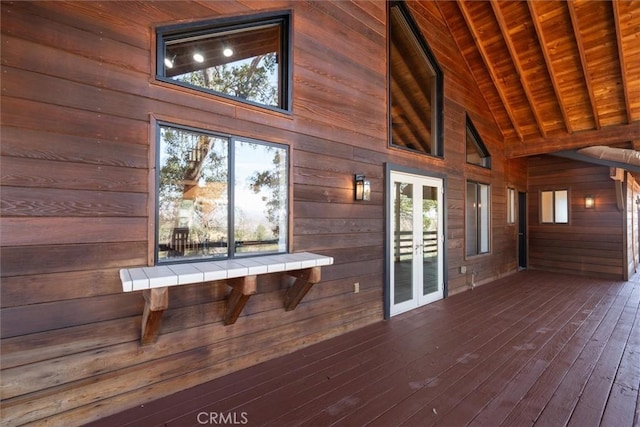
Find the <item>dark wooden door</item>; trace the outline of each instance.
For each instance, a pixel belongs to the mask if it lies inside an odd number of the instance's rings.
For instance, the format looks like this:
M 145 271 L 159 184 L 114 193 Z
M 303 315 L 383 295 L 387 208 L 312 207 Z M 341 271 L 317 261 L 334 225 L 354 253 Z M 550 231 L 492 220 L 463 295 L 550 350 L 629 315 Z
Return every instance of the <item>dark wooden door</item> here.
M 527 220 L 526 197 L 526 192 L 519 192 L 518 195 L 518 265 L 519 269 L 527 269 Z

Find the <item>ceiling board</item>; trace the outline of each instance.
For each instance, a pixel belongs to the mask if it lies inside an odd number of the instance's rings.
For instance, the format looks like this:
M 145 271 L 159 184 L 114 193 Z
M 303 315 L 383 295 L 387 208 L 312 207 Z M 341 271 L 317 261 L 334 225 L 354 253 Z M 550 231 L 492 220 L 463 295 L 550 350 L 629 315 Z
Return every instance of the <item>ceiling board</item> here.
M 587 0 L 553 1 L 542 0 L 525 2 L 464 0 L 455 2 L 436 2 L 440 13 L 461 51 L 467 66 L 476 81 L 505 140 L 505 151 L 508 155 L 520 156 L 545 152 L 557 152 L 586 145 L 612 145 L 625 143 L 630 147 L 637 147 L 640 136 L 637 125 L 640 121 L 640 0 L 595 1 Z M 420 3 L 433 5 L 432 0 L 421 0 Z

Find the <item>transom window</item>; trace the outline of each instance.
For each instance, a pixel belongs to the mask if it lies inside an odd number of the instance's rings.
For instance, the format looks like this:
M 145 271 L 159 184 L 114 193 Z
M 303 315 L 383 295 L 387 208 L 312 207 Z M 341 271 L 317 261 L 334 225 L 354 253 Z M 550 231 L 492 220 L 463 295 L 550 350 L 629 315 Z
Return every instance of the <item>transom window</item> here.
M 227 19 L 157 28 L 157 78 L 161 80 L 273 108 L 290 110 L 290 50 L 289 45 L 290 13 L 280 13 L 233 19 Z
M 466 162 L 490 169 L 491 167 L 491 156 L 483 141 L 469 117 L 467 115 L 466 122 Z
M 421 33 L 403 2 L 394 2 L 390 8 L 390 51 L 391 145 L 414 151 L 439 157 L 443 156 L 442 136 L 443 74 Z
M 286 252 L 288 231 L 288 149 L 284 146 L 232 136 L 185 128 L 168 124 L 160 124 L 158 134 L 157 184 L 156 259 L 158 263 L 186 260 L 201 260 L 205 258 L 227 258 L 253 254 Z
M 469 256 L 477 255 L 489 252 L 490 246 L 490 186 L 479 182 L 467 181 L 466 204 L 466 255 Z
M 541 191 L 540 196 L 541 194 L 541 223 L 555 223 L 564 224 L 568 223 L 569 214 L 568 213 L 569 205 L 568 194 L 568 190 L 565 189 L 559 190 Z

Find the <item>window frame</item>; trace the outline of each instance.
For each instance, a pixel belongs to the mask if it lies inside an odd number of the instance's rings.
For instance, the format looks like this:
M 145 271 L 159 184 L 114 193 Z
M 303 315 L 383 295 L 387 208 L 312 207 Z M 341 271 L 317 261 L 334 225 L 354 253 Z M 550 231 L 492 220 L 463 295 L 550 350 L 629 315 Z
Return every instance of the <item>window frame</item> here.
M 274 111 L 291 113 L 292 109 L 293 65 L 292 55 L 293 51 L 292 44 L 292 10 L 287 10 L 276 11 L 244 16 L 219 18 L 193 22 L 159 26 L 155 28 L 156 42 L 155 79 L 162 82 L 206 94 L 212 95 Z M 284 60 L 280 59 L 281 66 L 278 75 L 280 81 L 278 106 L 264 104 L 230 95 L 210 89 L 175 80 L 165 76 L 164 56 L 167 42 L 185 38 L 216 34 L 231 31 L 244 30 L 276 23 L 280 25 L 282 29 L 280 43 Z
M 154 208 L 154 234 L 153 257 L 155 266 L 182 264 L 198 262 L 219 261 L 290 253 L 292 216 L 291 211 L 292 198 L 291 181 L 291 149 L 289 145 L 236 135 L 167 121 L 155 120 L 155 155 L 154 166 L 155 170 L 154 177 L 155 181 Z M 227 186 L 227 198 L 228 202 L 227 213 L 227 230 L 228 236 L 226 256 L 214 256 L 192 257 L 183 259 L 177 258 L 171 258 L 163 260 L 159 259 L 160 233 L 160 223 L 159 214 L 160 210 L 161 152 L 160 147 L 162 135 L 161 127 L 168 127 L 188 132 L 204 134 L 216 138 L 228 139 L 229 143 L 227 165 L 228 169 Z M 236 253 L 235 248 L 235 208 L 234 185 L 236 164 L 234 155 L 235 149 L 231 148 L 236 140 L 267 146 L 277 147 L 286 150 L 287 157 L 286 162 L 286 203 L 285 208 L 287 229 L 284 234 L 285 246 L 284 251 L 275 251 L 247 253 Z
M 490 254 L 492 249 L 491 239 L 492 241 L 491 199 L 491 185 L 483 182 L 472 180 L 465 180 L 465 258 L 469 258 L 479 256 Z M 487 228 L 486 233 L 486 242 L 487 250 L 483 252 L 481 248 L 483 243 L 481 237 L 483 232 L 482 227 L 482 222 L 480 212 L 481 208 L 479 204 L 474 208 L 475 212 L 474 216 L 475 220 L 475 248 L 472 254 L 469 250 L 469 241 L 468 236 L 470 231 L 468 227 L 469 222 L 467 216 L 468 210 L 469 184 L 475 184 L 475 196 L 477 201 L 480 196 L 480 190 L 482 186 L 486 187 L 487 197 L 487 219 L 486 224 Z
M 546 225 L 568 225 L 570 222 L 570 216 L 571 194 L 568 188 L 559 188 L 561 189 L 545 190 L 540 190 L 539 197 L 539 223 Z M 566 192 L 566 221 L 558 221 L 557 208 L 556 193 L 560 192 Z M 544 213 L 545 209 L 544 202 L 544 193 L 551 193 L 552 197 L 551 196 L 552 220 L 550 221 L 544 221 Z
M 480 135 L 468 114 L 466 116 L 465 139 L 465 160 L 467 164 L 478 166 L 487 169 L 492 169 L 491 155 Z M 472 142 L 481 160 L 479 163 L 469 161 L 468 149 L 469 141 L 468 142 L 469 133 L 473 139 Z
M 507 204 L 507 225 L 515 225 L 517 221 L 517 195 L 516 188 L 508 186 L 507 189 L 507 198 L 506 196 Z
M 393 105 L 392 94 L 392 86 L 391 81 L 392 77 L 391 58 L 391 30 L 389 24 L 388 35 L 388 112 L 388 143 L 390 147 L 403 150 L 422 155 L 444 160 L 444 74 L 433 52 L 422 34 L 420 28 L 415 21 L 408 7 L 404 1 L 390 1 L 387 11 L 388 16 L 390 17 L 392 8 L 397 7 L 405 22 L 426 58 L 429 66 L 433 72 L 435 81 L 434 94 L 435 101 L 432 106 L 432 114 L 436 115 L 433 121 L 436 129 L 431 131 L 434 135 L 433 150 L 432 154 L 393 143 L 392 118 L 391 110 Z

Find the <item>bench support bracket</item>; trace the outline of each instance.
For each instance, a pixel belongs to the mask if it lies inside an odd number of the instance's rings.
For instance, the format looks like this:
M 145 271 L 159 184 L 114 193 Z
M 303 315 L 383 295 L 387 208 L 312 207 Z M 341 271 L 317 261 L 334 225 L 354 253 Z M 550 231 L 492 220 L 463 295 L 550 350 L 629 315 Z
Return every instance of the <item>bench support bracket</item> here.
M 277 277 L 282 280 L 284 305 L 286 311 L 293 311 L 313 286 L 321 280 L 321 266 L 333 265 L 333 258 L 308 252 L 275 254 L 267 257 L 256 257 L 247 262 L 240 260 L 224 260 L 220 263 L 210 261 L 170 266 L 151 266 L 120 269 L 119 274 L 124 292 L 143 291 L 144 305 L 141 322 L 140 341 L 142 346 L 151 345 L 158 341 L 162 325 L 162 316 L 169 306 L 169 287 L 211 282 L 215 286 L 222 281 L 231 288 L 226 298 L 221 320 L 224 325 L 233 325 L 244 310 L 251 296 L 257 293 L 257 280 L 259 275 L 283 273 Z
M 321 267 L 313 267 L 311 268 L 288 272 L 287 275 L 296 279 L 294 282 L 288 289 L 285 296 L 285 310 L 288 311 L 294 310 L 314 284 L 319 282 L 321 279 Z
M 144 345 L 152 344 L 156 342 L 158 337 L 163 313 L 168 307 L 168 287 L 162 287 L 160 288 L 154 288 L 143 291 L 145 302 L 142 319 L 141 344 Z
M 247 276 L 228 280 L 227 284 L 232 287 L 231 293 L 229 294 L 224 319 L 224 325 L 234 324 L 251 296 L 257 292 L 257 276 L 253 275 Z

